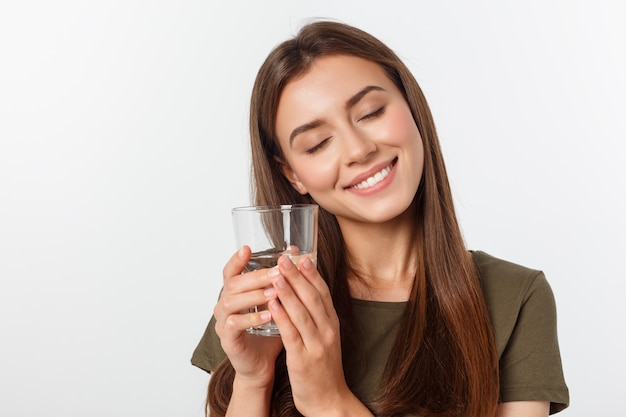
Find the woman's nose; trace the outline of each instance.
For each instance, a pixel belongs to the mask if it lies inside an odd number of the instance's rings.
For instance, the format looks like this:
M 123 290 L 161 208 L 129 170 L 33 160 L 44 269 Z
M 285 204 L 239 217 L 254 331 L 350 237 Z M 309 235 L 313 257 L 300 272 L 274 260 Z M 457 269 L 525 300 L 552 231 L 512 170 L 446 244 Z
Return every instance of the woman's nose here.
M 377 148 L 376 143 L 369 138 L 363 132 L 359 132 L 355 130 L 349 130 L 343 133 L 344 153 L 344 157 L 346 164 L 360 163 L 366 161 L 376 152 Z

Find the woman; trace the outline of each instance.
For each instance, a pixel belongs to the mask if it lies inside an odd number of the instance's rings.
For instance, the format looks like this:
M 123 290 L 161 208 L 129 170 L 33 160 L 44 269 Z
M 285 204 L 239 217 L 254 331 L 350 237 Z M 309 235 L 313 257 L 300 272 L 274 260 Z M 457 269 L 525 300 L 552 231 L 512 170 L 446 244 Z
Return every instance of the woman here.
M 255 204 L 315 203 L 320 205 L 318 269 L 306 258 L 296 268 L 289 259 L 281 257 L 278 268 L 241 274 L 251 254 L 248 247 L 241 248 L 225 265 L 223 290 L 210 323 L 191 361 L 211 373 L 207 403 L 211 416 L 335 416 L 544 416 L 567 407 L 568 393 L 562 374 L 557 339 L 553 296 L 543 274 L 465 248 L 455 215 L 450 189 L 432 117 L 423 94 L 410 72 L 390 49 L 370 35 L 350 26 L 332 22 L 315 22 L 304 27 L 297 36 L 273 49 L 258 73 L 252 95 L 250 116 Z M 281 338 L 265 338 L 246 334 L 245 329 L 272 320 L 278 324 Z M 269 312 L 240 314 L 247 307 L 268 302 Z

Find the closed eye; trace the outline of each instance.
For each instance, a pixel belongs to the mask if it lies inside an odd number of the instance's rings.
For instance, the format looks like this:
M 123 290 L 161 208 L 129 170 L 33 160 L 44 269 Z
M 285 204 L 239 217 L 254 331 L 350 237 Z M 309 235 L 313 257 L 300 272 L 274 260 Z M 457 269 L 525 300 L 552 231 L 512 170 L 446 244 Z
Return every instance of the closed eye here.
M 360 121 L 362 121 L 370 119 L 375 118 L 385 113 L 385 106 L 382 106 L 382 107 L 373 112 L 366 115 L 357 120 Z
M 324 148 L 329 142 L 331 138 L 332 137 L 330 137 L 323 140 L 319 143 L 305 152 L 308 154 L 313 154 Z

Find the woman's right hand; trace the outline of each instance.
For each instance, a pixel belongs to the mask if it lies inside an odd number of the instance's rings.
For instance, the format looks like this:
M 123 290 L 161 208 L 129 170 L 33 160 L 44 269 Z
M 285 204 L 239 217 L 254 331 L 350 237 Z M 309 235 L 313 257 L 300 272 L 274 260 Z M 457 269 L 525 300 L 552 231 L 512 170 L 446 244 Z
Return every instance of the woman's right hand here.
M 265 304 L 270 300 L 276 298 L 275 292 L 272 286 L 272 279 L 268 274 L 269 269 L 258 270 L 246 273 L 242 273 L 251 256 L 250 247 L 244 246 L 228 261 L 223 270 L 224 285 L 220 299 L 214 309 L 214 314 L 216 321 L 216 332 L 220 339 L 222 348 L 228 357 L 235 371 L 239 381 L 244 381 L 251 386 L 265 387 L 272 384 L 274 377 L 275 361 L 282 348 L 282 342 L 280 337 L 270 337 L 250 335 L 245 330 L 250 327 L 257 326 L 268 322 L 272 319 L 269 311 L 246 313 L 241 313 L 252 306 Z

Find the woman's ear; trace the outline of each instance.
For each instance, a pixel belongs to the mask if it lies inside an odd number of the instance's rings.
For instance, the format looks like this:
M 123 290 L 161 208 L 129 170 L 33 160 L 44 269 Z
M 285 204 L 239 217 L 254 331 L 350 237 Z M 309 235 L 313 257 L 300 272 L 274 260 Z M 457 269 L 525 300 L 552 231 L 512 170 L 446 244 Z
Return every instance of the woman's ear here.
M 282 173 L 285 177 L 291 184 L 300 194 L 304 195 L 308 194 L 308 190 L 302 183 L 299 179 L 297 175 L 291 168 L 288 164 L 281 160 L 277 159 L 278 163 L 280 164 Z

